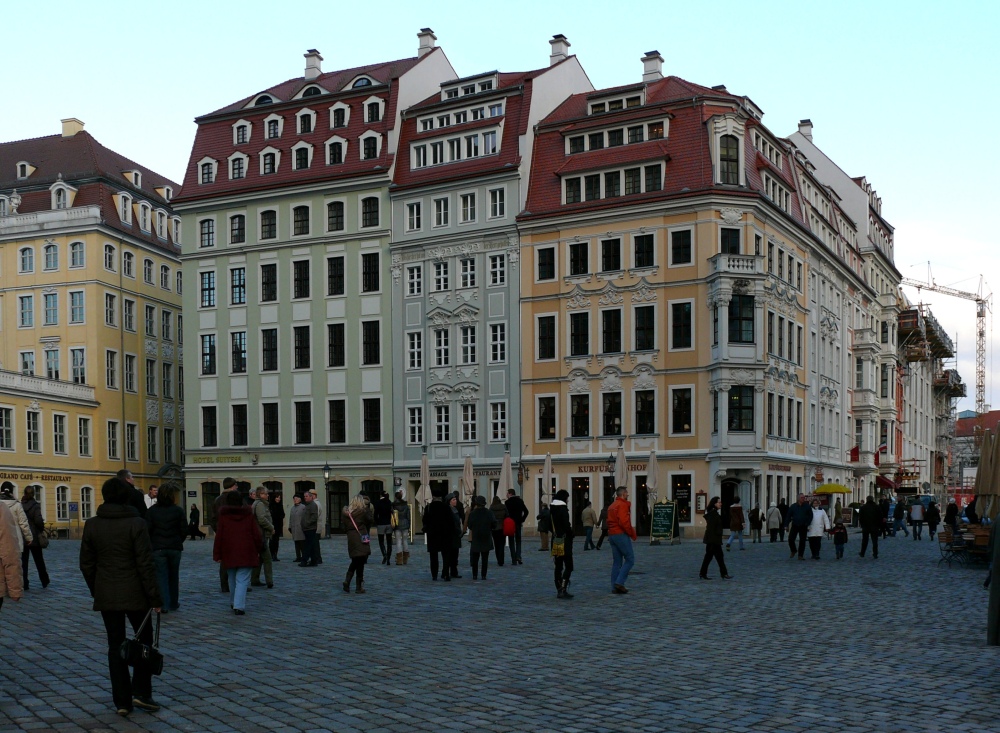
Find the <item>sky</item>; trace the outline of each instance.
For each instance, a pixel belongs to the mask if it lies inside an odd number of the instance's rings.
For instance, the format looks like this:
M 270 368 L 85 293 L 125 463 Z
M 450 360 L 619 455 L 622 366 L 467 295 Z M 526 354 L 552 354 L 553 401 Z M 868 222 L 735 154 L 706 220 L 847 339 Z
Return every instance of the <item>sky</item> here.
M 907 1 L 777 2 L 667 2 L 619 6 L 585 0 L 573 4 L 515 0 L 493 5 L 441 0 L 426 2 L 347 3 L 340 0 L 288 6 L 255 0 L 131 4 L 53 0 L 5 5 L 0 26 L 0 68 L 4 69 L 0 142 L 59 133 L 61 118 L 77 117 L 101 143 L 179 182 L 195 135 L 194 118 L 304 72 L 303 52 L 316 47 L 330 70 L 416 55 L 418 29 L 430 26 L 460 77 L 488 70 L 518 71 L 547 66 L 551 35 L 563 33 L 597 89 L 640 81 L 643 53 L 656 49 L 664 58 L 664 73 L 750 97 L 764 112 L 764 124 L 780 137 L 796 132 L 798 119 L 811 118 L 815 143 L 852 176 L 864 175 L 883 199 L 883 216 L 895 227 L 896 266 L 902 275 L 972 292 L 1000 282 L 999 227 L 981 222 L 995 204 L 995 186 L 979 184 L 976 171 L 1000 171 L 1000 150 L 987 123 L 1000 113 L 994 75 L 1000 64 L 996 32 L 1000 25 L 1000 3 Z M 907 288 L 910 299 L 926 303 L 958 345 L 958 369 L 969 388 L 958 409 L 975 407 L 975 303 Z M 987 404 L 1000 387 L 992 312 L 987 322 Z

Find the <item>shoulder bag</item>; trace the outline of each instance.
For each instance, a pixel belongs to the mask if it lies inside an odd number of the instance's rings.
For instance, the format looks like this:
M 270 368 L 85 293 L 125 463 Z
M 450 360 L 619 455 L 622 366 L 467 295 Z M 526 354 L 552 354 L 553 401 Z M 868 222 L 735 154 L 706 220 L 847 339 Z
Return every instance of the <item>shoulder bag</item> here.
M 360 533 L 360 530 L 354 519 L 352 514 L 349 512 L 348 514 L 356 531 L 359 533 L 362 543 L 369 544 L 370 542 L 370 537 L 369 533 Z
M 156 614 L 154 626 L 154 635 L 152 644 L 147 644 L 141 641 L 140 635 L 154 613 L 153 609 L 150 609 L 139 628 L 135 632 L 133 638 L 124 640 L 119 647 L 119 657 L 130 666 L 134 667 L 138 664 L 146 664 L 150 670 L 151 674 L 157 676 L 161 674 L 163 667 L 163 655 L 158 651 L 160 624 L 160 615 Z
M 551 555 L 554 557 L 561 557 L 565 556 L 565 537 L 553 537 L 551 545 Z

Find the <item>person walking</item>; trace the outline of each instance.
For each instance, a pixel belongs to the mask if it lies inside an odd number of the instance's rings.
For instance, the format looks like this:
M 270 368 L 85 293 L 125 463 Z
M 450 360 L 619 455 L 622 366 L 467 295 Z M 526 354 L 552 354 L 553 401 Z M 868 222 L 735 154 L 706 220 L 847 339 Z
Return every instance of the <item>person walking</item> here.
M 351 581 L 355 580 L 355 594 L 362 594 L 366 592 L 364 584 L 364 572 L 366 563 L 371 552 L 369 529 L 374 520 L 373 511 L 364 494 L 358 494 L 342 512 L 347 520 L 346 524 L 347 546 L 350 563 L 343 586 L 343 591 L 349 593 Z
M 875 501 L 873 496 L 868 496 L 865 503 L 859 511 L 858 518 L 859 524 L 862 530 L 862 541 L 859 556 L 864 558 L 870 539 L 872 544 L 872 553 L 873 559 L 878 559 L 878 541 L 883 529 L 883 520 L 881 507 Z
M 508 489 L 505 504 L 508 514 L 513 520 L 515 524 L 515 533 L 509 540 L 511 554 L 512 564 L 519 565 L 523 564 L 521 552 L 522 548 L 522 526 L 524 522 L 530 514 L 521 497 L 517 496 L 513 489 Z
M 711 497 L 704 515 L 706 526 L 703 541 L 705 545 L 705 554 L 702 564 L 699 577 L 704 580 L 710 580 L 707 572 L 712 559 L 714 558 L 718 565 L 721 579 L 731 579 L 725 564 L 724 554 L 722 550 L 722 521 L 719 509 L 721 502 L 720 497 Z
M 910 507 L 909 514 L 909 518 L 912 530 L 913 540 L 918 541 L 922 540 L 922 531 L 925 515 L 925 511 L 922 502 L 918 500 Z
M 508 516 L 506 507 L 498 495 L 494 495 L 490 509 L 497 521 L 495 527 L 492 531 L 493 546 L 498 566 L 504 566 L 505 560 L 505 549 L 507 541 L 503 529 L 504 521 Z
M 493 531 L 497 526 L 496 516 L 487 508 L 485 497 L 477 495 L 473 500 L 473 506 L 466 517 L 465 528 L 469 533 L 470 561 L 473 580 L 478 580 L 481 574 L 482 580 L 486 580 L 487 576 L 490 552 L 493 548 Z
M 319 493 L 313 488 L 306 493 L 311 494 L 311 500 L 316 509 L 317 519 L 315 531 L 316 531 L 315 538 L 312 544 L 312 551 L 311 558 L 316 565 L 320 565 L 323 561 L 321 551 L 320 541 L 323 537 L 326 526 L 326 516 L 324 513 L 323 506 L 319 499 Z
M 848 540 L 848 532 L 842 520 L 838 518 L 832 531 L 832 535 L 834 542 L 836 554 L 836 559 L 839 560 L 843 558 L 845 547 Z
M 616 498 L 609 508 L 607 514 L 608 540 L 611 545 L 613 554 L 612 577 L 612 592 L 618 594 L 627 594 L 628 590 L 625 584 L 627 580 L 629 573 L 634 565 L 634 551 L 632 543 L 637 540 L 637 534 L 631 523 L 631 505 L 628 499 L 628 489 L 624 487 L 618 487 L 615 493 Z
M 608 500 L 600 512 L 597 526 L 601 529 L 601 533 L 596 544 L 595 549 L 600 550 L 604 541 L 608 538 L 607 519 L 607 514 L 613 500 Z
M 127 716 L 137 707 L 152 713 L 161 707 L 152 697 L 152 671 L 144 659 L 137 660 L 130 676 L 127 662 L 120 657 L 119 650 L 126 637 L 126 619 L 144 644 L 153 644 L 152 622 L 145 622 L 150 611 L 160 613 L 163 602 L 155 574 L 151 543 L 146 521 L 139 516 L 131 503 L 132 489 L 127 483 L 116 477 L 105 482 L 101 490 L 103 502 L 97 509 L 96 515 L 85 521 L 80 548 L 79 567 L 93 600 L 93 610 L 101 613 L 108 642 L 107 655 L 113 702 L 119 716 Z
M 273 580 L 273 570 L 270 543 L 274 533 L 274 527 L 271 513 L 268 502 L 268 490 L 263 486 L 258 486 L 255 491 L 255 499 L 252 505 L 252 511 L 255 519 L 261 531 L 263 544 L 260 554 L 259 562 L 253 566 L 251 577 L 251 587 L 266 587 L 270 589 L 274 587 Z M 260 582 L 261 568 L 264 570 L 265 583 Z
M 21 530 L 12 512 L 5 502 L 0 502 L 0 609 L 6 596 L 17 603 L 23 595 L 23 584 L 21 568 L 21 551 L 18 544 L 21 534 Z
M 35 490 L 33 486 L 27 486 L 22 493 L 21 506 L 32 531 L 32 537 L 30 542 L 24 546 L 21 557 L 23 590 L 27 591 L 29 587 L 28 572 L 28 563 L 29 555 L 34 561 L 43 590 L 50 584 L 50 578 L 48 574 L 41 544 L 39 537 L 45 532 L 45 521 L 39 504 L 35 499 Z
M 409 536 L 411 525 L 411 514 L 409 504 L 405 501 L 402 490 L 396 490 L 395 499 L 392 504 L 394 522 L 393 527 L 393 543 L 396 549 L 396 565 L 407 565 L 410 555 L 409 546 Z
M 454 527 L 453 542 L 450 557 L 450 577 L 458 579 L 462 577 L 458 572 L 458 563 L 464 529 L 464 509 L 459 500 L 459 495 L 457 491 L 450 494 L 447 498 L 447 502 L 450 509 Z
M 953 534 L 957 532 L 959 517 L 959 509 L 955 497 L 949 497 L 944 519 L 945 524 L 951 527 Z
M 789 507 L 785 525 L 789 527 L 789 536 L 790 558 L 794 558 L 796 554 L 796 539 L 798 539 L 797 553 L 800 560 L 804 560 L 805 546 L 809 528 L 813 519 L 812 509 L 805 501 L 805 494 L 799 494 L 796 504 Z
M 26 546 L 32 542 L 33 536 L 31 525 L 20 502 L 14 495 L 14 485 L 8 481 L 4 481 L 0 487 L 0 502 L 7 506 L 18 529 L 16 540 L 18 548 L 18 558 L 22 554 Z
M 269 551 L 273 562 L 280 562 L 278 555 L 280 540 L 283 535 L 283 528 L 285 517 L 285 512 L 282 500 L 282 494 L 278 492 L 269 493 L 269 511 L 271 515 L 272 525 L 274 529 L 269 545 Z
M 552 530 L 550 510 L 548 504 L 542 503 L 540 508 L 540 512 L 536 517 L 540 539 L 540 546 L 539 551 L 549 551 L 549 536 Z
M 781 515 L 781 523 L 779 529 L 779 542 L 785 542 L 785 532 L 787 524 L 787 519 L 790 508 L 783 497 L 778 502 L 777 507 Z
M 743 532 L 746 525 L 745 520 L 745 516 L 740 497 L 736 495 L 730 508 L 730 518 L 729 525 L 730 533 L 729 538 L 726 544 L 726 550 L 729 551 L 734 539 L 739 539 L 739 549 L 744 551 Z
M 163 605 L 162 612 L 177 611 L 179 607 L 179 569 L 183 544 L 187 531 L 183 509 L 176 505 L 176 488 L 169 483 L 160 487 L 156 502 L 149 507 L 146 518 L 146 522 L 152 549 L 152 557 Z
M 433 581 L 437 581 L 440 567 L 442 580 L 450 582 L 450 555 L 454 540 L 455 526 L 450 507 L 443 501 L 445 493 L 444 489 L 433 487 L 432 492 L 432 499 L 424 510 L 423 519 L 423 527 L 426 535 L 427 545 L 427 551 L 430 556 L 430 569 Z M 439 565 L 439 556 L 443 562 Z
M 392 551 L 392 505 L 387 492 L 383 491 L 378 499 L 374 504 L 374 520 L 377 531 L 378 540 L 382 557 L 380 564 L 389 565 Z
M 752 543 L 762 543 L 761 535 L 764 523 L 764 516 L 759 505 L 750 510 L 749 517 L 749 523 Z
M 295 562 L 299 564 L 302 560 L 305 541 L 305 536 L 302 526 L 302 514 L 305 509 L 302 500 L 302 496 L 298 494 L 293 494 L 293 505 L 289 513 L 289 533 L 293 540 L 293 544 L 295 551 Z
M 553 546 L 560 540 L 563 545 L 563 555 L 554 555 L 554 578 L 557 589 L 557 598 L 567 600 L 575 597 L 567 591 L 574 567 L 572 549 L 572 542 L 574 535 L 567 502 L 569 498 L 568 492 L 564 489 L 556 492 L 551 505 L 551 517 L 553 525 Z
M 598 513 L 594 509 L 590 500 L 584 500 L 581 516 L 581 520 L 585 531 L 585 540 L 583 550 L 586 551 L 596 548 L 593 539 L 594 526 L 598 523 L 599 519 Z
M 213 536 L 217 536 L 219 511 L 226 505 L 229 493 L 235 493 L 239 494 L 237 482 L 233 477 L 225 477 L 223 481 L 223 489 L 221 494 L 214 500 L 211 514 L 209 518 L 209 525 L 212 531 Z M 224 565 L 220 562 L 219 566 L 220 586 L 220 592 L 226 593 L 230 593 L 229 575 Z
M 310 491 L 306 491 L 303 495 L 303 508 L 300 521 L 304 537 L 302 555 L 299 567 L 314 567 L 319 564 L 318 555 L 318 547 L 317 528 L 319 521 L 319 510 L 316 504 L 314 494 Z
M 187 529 L 187 535 L 191 540 L 198 538 L 204 539 L 207 535 L 200 528 L 200 511 L 196 504 L 191 504 Z
M 823 537 L 831 528 L 830 519 L 826 512 L 821 508 L 819 499 L 813 499 L 811 506 L 812 517 L 808 529 L 808 538 L 812 560 L 820 560 L 820 553 Z
M 894 522 L 892 535 L 894 535 L 901 530 L 905 536 L 909 537 L 909 533 L 906 527 L 906 512 L 902 498 L 900 496 L 897 501 L 893 510 L 893 518 Z
M 775 543 L 778 539 L 779 530 L 782 526 L 782 515 L 780 510 L 776 504 L 772 502 L 766 514 L 766 526 L 770 536 L 770 542 Z
M 264 546 L 262 531 L 251 507 L 246 505 L 238 490 L 226 493 L 226 504 L 219 509 L 218 528 L 212 557 L 227 570 L 231 607 L 237 616 L 245 615 L 246 598 L 253 568 L 259 564 L 261 552 Z
M 936 532 L 937 532 L 937 528 L 941 521 L 941 514 L 938 505 L 931 499 L 925 513 L 925 518 L 929 532 L 929 540 L 934 541 Z

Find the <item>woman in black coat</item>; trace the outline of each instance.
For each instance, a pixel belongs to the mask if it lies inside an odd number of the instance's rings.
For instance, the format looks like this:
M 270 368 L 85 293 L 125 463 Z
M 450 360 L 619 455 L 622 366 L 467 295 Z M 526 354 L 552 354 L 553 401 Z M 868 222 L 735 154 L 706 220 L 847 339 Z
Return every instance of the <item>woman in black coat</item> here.
M 564 555 L 554 555 L 554 578 L 557 589 L 557 598 L 564 599 L 572 599 L 573 595 L 568 592 L 570 577 L 574 568 L 572 552 L 572 541 L 574 536 L 567 503 L 569 495 L 565 489 L 556 492 L 551 503 L 550 511 L 553 533 L 553 548 L 556 540 L 563 540 Z
M 454 527 L 453 543 L 450 558 L 450 574 L 451 578 L 459 578 L 463 577 L 458 573 L 458 561 L 464 533 L 465 511 L 464 506 L 460 503 L 458 492 L 452 492 L 446 499 L 451 510 Z
M 179 608 L 179 567 L 184 540 L 188 531 L 183 510 L 175 504 L 176 488 L 169 483 L 160 487 L 157 500 L 147 511 L 146 521 L 150 536 L 154 566 L 164 606 L 163 614 L 169 609 L 175 611 Z
M 93 609 L 102 615 L 108 639 L 108 659 L 113 699 L 119 715 L 128 716 L 135 705 L 152 713 L 160 708 L 152 698 L 151 669 L 140 660 L 135 666 L 130 680 L 128 665 L 119 655 L 119 649 L 126 636 L 125 619 L 137 631 L 150 609 L 157 613 L 161 610 L 162 600 L 155 576 L 150 539 L 146 523 L 129 504 L 132 489 L 130 485 L 118 478 L 111 478 L 102 487 L 103 504 L 97 509 L 96 516 L 86 520 L 81 543 L 79 566 L 94 600 Z M 153 639 L 152 624 L 146 623 L 139 638 L 150 645 Z
M 470 561 L 474 580 L 478 579 L 481 571 L 481 576 L 484 581 L 487 577 L 488 565 L 490 552 L 493 548 L 493 532 L 497 525 L 497 521 L 493 513 L 486 506 L 486 500 L 484 496 L 475 496 L 473 506 L 466 520 L 466 527 L 469 531 Z
M 430 555 L 430 567 L 433 580 L 437 580 L 439 569 L 439 556 L 443 559 L 442 568 L 442 579 L 448 582 L 451 578 L 450 571 L 450 555 L 454 542 L 455 526 L 450 506 L 443 501 L 444 495 L 443 491 L 435 489 L 432 493 L 433 498 L 424 510 L 423 525 L 427 540 L 427 550 Z
M 200 530 L 200 512 L 196 504 L 192 504 L 190 510 L 187 532 L 188 536 L 192 539 L 201 538 L 203 539 L 208 535 Z
M 285 517 L 285 513 L 282 502 L 282 495 L 279 493 L 274 493 L 269 508 L 272 520 L 274 531 L 269 541 L 269 551 L 272 557 L 272 561 L 278 562 L 278 552 L 280 539 L 283 535 L 283 526 Z
M 39 537 L 45 530 L 45 524 L 40 505 L 35 499 L 35 490 L 33 486 L 27 486 L 24 490 L 21 503 L 32 532 L 32 541 L 24 546 L 21 557 L 22 569 L 23 589 L 27 591 L 29 586 L 28 569 L 29 554 L 34 560 L 39 579 L 43 588 L 47 587 L 50 582 Z
M 722 549 L 722 521 L 719 511 L 720 497 L 713 497 L 709 502 L 708 507 L 704 515 L 706 522 L 706 527 L 703 541 L 706 547 L 706 551 L 701 568 L 700 577 L 705 580 L 709 580 L 707 573 L 711 560 L 715 558 L 719 566 L 720 574 L 723 579 L 732 579 L 727 570 Z
M 509 515 L 505 505 L 498 495 L 494 495 L 492 502 L 489 508 L 496 520 L 496 526 L 492 532 L 493 545 L 498 566 L 504 566 L 505 558 L 505 547 L 507 542 L 503 527 L 504 521 Z

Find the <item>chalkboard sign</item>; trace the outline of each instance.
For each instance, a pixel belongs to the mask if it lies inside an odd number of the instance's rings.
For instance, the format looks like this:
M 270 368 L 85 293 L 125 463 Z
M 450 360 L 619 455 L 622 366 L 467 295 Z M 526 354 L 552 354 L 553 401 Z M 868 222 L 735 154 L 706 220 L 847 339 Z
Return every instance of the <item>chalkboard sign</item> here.
M 673 539 L 675 528 L 675 513 L 676 503 L 673 501 L 664 501 L 653 505 L 652 512 L 652 518 L 650 536 L 651 541 L 660 539 L 670 541 Z

